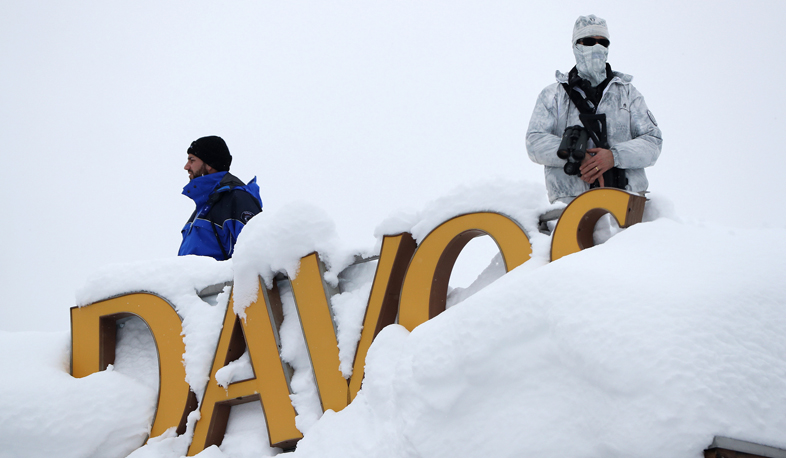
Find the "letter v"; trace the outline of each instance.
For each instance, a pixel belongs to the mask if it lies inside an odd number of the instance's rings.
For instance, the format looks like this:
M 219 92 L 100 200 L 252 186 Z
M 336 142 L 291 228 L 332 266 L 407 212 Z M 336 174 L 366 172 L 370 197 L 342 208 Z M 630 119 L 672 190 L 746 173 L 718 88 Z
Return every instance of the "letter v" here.
M 367 306 L 363 329 L 354 360 L 353 374 L 348 384 L 339 370 L 338 347 L 334 325 L 328 304 L 329 288 L 324 282 L 324 269 L 315 252 L 302 258 L 297 276 L 292 282 L 293 293 L 312 365 L 322 408 L 338 411 L 347 406 L 359 391 L 364 374 L 365 357 L 373 339 L 385 326 L 394 323 L 398 309 L 398 302 L 405 271 L 417 245 L 409 233 L 384 237 L 375 277 Z
M 373 340 L 383 328 L 395 322 L 398 311 L 401 290 L 407 268 L 418 245 L 409 233 L 404 233 L 393 236 L 384 236 L 379 259 L 368 302 L 361 335 L 355 356 L 352 375 L 349 387 L 351 400 L 354 399 L 361 387 L 364 375 L 365 359 L 368 351 Z

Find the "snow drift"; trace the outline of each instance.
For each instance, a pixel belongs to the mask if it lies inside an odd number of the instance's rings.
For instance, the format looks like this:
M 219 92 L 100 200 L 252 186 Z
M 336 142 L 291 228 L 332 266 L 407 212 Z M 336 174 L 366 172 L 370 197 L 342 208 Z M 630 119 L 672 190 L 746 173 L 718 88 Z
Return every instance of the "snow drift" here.
M 736 229 L 680 221 L 656 195 L 648 205 L 647 221 L 622 231 L 603 244 L 548 264 L 548 237 L 533 231 L 537 214 L 547 208 L 543 192 L 528 183 L 485 183 L 455 191 L 419 212 L 399 213 L 379 226 L 378 234 L 410 229 L 419 241 L 442 220 L 467 211 L 504 210 L 516 217 L 531 232 L 533 259 L 505 275 L 492 263 L 456 305 L 409 333 L 399 325 L 388 326 L 377 338 L 368 353 L 363 388 L 350 406 L 339 412 L 320 412 L 299 329 L 285 290 L 281 353 L 296 370 L 292 397 L 304 437 L 293 454 L 298 457 L 422 457 L 556 455 L 570 456 L 697 457 L 716 434 L 786 448 L 786 358 L 786 292 L 781 279 L 786 263 L 786 229 Z M 0 456 L 123 457 L 175 458 L 185 454 L 189 437 L 166 434 L 142 446 L 155 408 L 155 352 L 144 327 L 130 319 L 120 331 L 115 367 L 78 380 L 68 376 L 68 336 L 62 334 L 0 333 L 3 389 L 0 395 Z M 334 232 L 330 219 L 318 210 L 300 206 L 250 223 L 240 240 L 236 263 L 190 258 L 104 268 L 78 292 L 78 304 L 138 289 L 166 294 L 184 317 L 185 363 L 189 379 L 204 379 L 227 298 L 223 292 L 206 304 L 196 293 L 206 286 L 234 277 L 247 298 L 250 286 L 241 282 L 258 274 L 269 281 L 276 270 L 296 271 L 297 258 L 319 248 L 329 268 L 327 280 L 342 285 L 344 292 L 331 300 L 338 322 L 342 364 L 351 359 L 373 271 L 367 267 L 339 276 L 354 254 L 373 254 L 374 248 L 347 247 Z M 267 456 L 282 453 L 268 446 L 261 409 L 257 403 L 234 407 L 224 442 L 197 455 L 205 458 Z M 287 247 L 268 243 L 278 228 L 298 228 L 288 232 Z M 257 261 L 240 254 L 243 249 L 267 256 Z M 244 372 L 241 366 L 226 373 L 223 383 Z

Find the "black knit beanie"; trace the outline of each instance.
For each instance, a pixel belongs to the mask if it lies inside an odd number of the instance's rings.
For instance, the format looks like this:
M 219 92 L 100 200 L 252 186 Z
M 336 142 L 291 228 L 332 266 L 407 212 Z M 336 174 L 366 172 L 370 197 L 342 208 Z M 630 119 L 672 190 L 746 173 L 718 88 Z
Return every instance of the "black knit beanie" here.
M 206 164 L 218 171 L 229 171 L 232 159 L 232 157 L 225 142 L 221 137 L 215 136 L 207 136 L 198 139 L 191 144 L 187 151 L 188 154 L 192 154 L 200 159 Z

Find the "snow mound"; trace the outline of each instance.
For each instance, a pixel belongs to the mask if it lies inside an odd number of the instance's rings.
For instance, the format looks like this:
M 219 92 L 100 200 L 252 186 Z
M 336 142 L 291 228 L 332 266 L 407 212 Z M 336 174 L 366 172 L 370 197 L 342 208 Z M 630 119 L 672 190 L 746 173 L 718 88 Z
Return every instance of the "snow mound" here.
M 542 190 L 526 184 L 488 182 L 461 188 L 415 212 L 398 212 L 378 227 L 377 236 L 410 230 L 419 241 L 443 220 L 471 211 L 497 211 L 514 217 L 527 229 L 534 247 L 532 259 L 504 276 L 496 258 L 472 287 L 454 293 L 449 310 L 409 332 L 395 324 L 383 330 L 368 351 L 363 387 L 353 402 L 342 411 L 321 413 L 303 336 L 286 281 L 280 284 L 285 317 L 280 331 L 282 358 L 294 368 L 292 401 L 298 412 L 297 425 L 304 434 L 294 457 L 350 457 L 563 456 L 696 457 L 718 435 L 785 448 L 786 415 L 786 291 L 781 278 L 786 266 L 786 229 L 736 229 L 678 220 L 669 201 L 654 196 L 642 223 L 618 232 L 602 244 L 548 263 L 549 237 L 536 232 L 537 214 L 556 207 L 545 204 Z M 177 458 L 184 454 L 190 438 L 169 432 L 144 444 L 155 408 L 156 388 L 153 345 L 142 323 L 128 320 L 118 335 L 116 367 L 76 380 L 69 375 L 68 334 L 0 333 L 1 354 L 0 431 L 0 456 L 124 457 Z M 300 203 L 252 220 L 238 243 L 235 261 L 220 263 L 207 258 L 187 257 L 101 269 L 76 295 L 80 305 L 127 292 L 145 290 L 167 298 L 183 319 L 187 380 L 201 398 L 229 299 L 228 288 L 208 300 L 197 295 L 202 288 L 235 279 L 236 305 L 255 295 L 258 279 L 273 283 L 277 272 L 296 275 L 300 257 L 317 250 L 328 270 L 325 278 L 340 290 L 330 301 L 337 323 L 341 369 L 348 378 L 375 267 L 374 261 L 346 268 L 362 249 L 350 249 L 340 239 L 331 220 L 319 209 Z M 282 452 L 268 446 L 263 411 L 254 403 L 233 408 L 224 442 L 197 455 L 204 458 L 271 456 Z M 250 361 L 242 358 L 224 368 L 212 383 L 226 384 L 250 374 Z
M 297 457 L 504 456 L 615 456 L 650 457 L 655 453 L 675 457 L 696 457 L 718 434 L 785 448 L 786 408 L 786 335 L 786 289 L 780 279 L 786 264 L 781 254 L 786 247 L 783 230 L 732 231 L 724 228 L 689 226 L 665 219 L 633 226 L 604 244 L 567 257 L 532 271 L 520 267 L 470 298 L 407 334 L 403 328 L 389 327 L 377 338 L 369 352 L 364 387 L 350 407 L 322 419 L 298 445 Z

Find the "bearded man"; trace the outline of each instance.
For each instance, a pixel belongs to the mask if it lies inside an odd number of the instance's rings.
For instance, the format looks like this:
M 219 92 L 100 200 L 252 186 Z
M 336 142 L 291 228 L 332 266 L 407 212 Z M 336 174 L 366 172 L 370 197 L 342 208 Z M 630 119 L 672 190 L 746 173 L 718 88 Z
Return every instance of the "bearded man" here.
M 182 240 L 178 256 L 193 254 L 212 257 L 218 260 L 225 260 L 231 258 L 240 232 L 252 217 L 262 211 L 262 204 L 255 176 L 247 185 L 228 172 L 232 161 L 232 157 L 224 140 L 216 136 L 201 137 L 192 143 L 187 151 L 188 159 L 184 168 L 188 173 L 190 181 L 183 189 L 183 194 L 195 202 L 196 208 L 182 231 Z
M 608 186 L 644 194 L 649 185 L 644 168 L 654 165 L 661 152 L 662 137 L 656 121 L 638 90 L 631 84 L 632 76 L 613 71 L 607 61 L 610 39 L 606 21 L 593 15 L 579 17 L 574 24 L 572 43 L 576 66 L 566 74 L 556 71 L 556 82 L 545 88 L 539 95 L 526 135 L 527 152 L 533 162 L 543 165 L 549 200 L 567 203 L 592 187 Z M 589 134 L 588 147 L 582 160 L 569 155 L 567 160 L 557 155 L 563 136 L 572 126 Z M 576 161 L 567 167 L 566 162 Z

